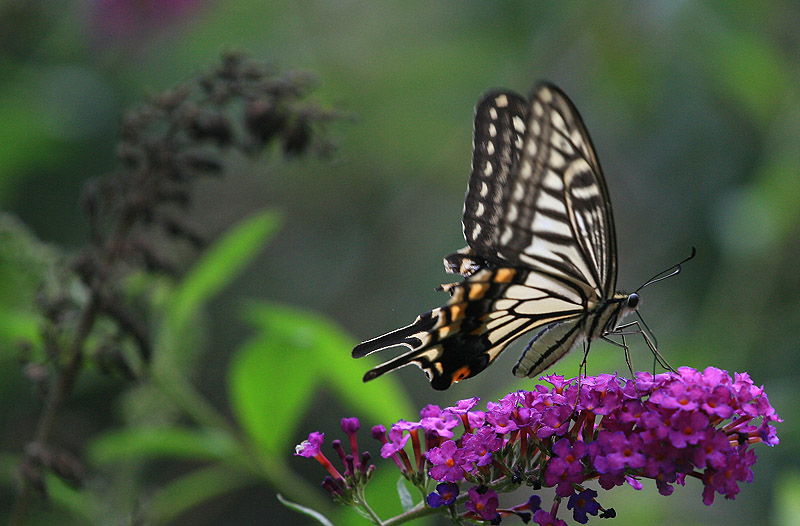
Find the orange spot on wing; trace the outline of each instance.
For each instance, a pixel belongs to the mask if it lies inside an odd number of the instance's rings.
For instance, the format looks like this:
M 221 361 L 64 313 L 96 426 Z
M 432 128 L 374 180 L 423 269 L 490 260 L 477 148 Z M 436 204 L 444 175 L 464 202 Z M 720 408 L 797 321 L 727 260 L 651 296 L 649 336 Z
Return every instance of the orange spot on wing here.
M 469 366 L 464 366 L 455 371 L 452 375 L 452 382 L 457 383 L 462 380 L 468 377 L 471 373 Z
M 450 320 L 455 321 L 462 319 L 464 317 L 466 304 L 464 303 L 460 303 L 449 306 Z
M 511 268 L 500 268 L 494 273 L 493 281 L 497 283 L 507 283 L 511 282 L 513 278 L 516 273 L 516 270 Z
M 486 283 L 482 283 L 478 284 L 474 284 L 470 286 L 468 294 L 469 299 L 472 300 L 483 298 L 488 290 L 490 286 Z
M 469 334 L 479 336 L 486 332 L 486 328 L 485 324 L 482 324 L 470 332 Z
M 460 330 L 461 323 L 459 322 L 443 327 L 438 330 L 438 335 L 439 339 L 443 339 L 452 333 Z

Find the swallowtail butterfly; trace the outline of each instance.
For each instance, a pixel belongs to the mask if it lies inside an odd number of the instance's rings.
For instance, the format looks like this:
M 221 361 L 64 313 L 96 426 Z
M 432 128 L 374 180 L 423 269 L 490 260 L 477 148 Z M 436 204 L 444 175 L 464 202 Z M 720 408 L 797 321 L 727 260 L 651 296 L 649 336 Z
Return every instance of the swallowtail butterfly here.
M 472 166 L 463 212 L 463 233 L 468 246 L 443 258 L 446 271 L 464 276 L 464 281 L 441 286 L 452 295 L 445 305 L 418 316 L 412 324 L 356 345 L 351 354 L 356 358 L 393 346 L 403 345 L 411 350 L 366 372 L 364 382 L 412 363 L 424 370 L 434 389 L 443 390 L 486 369 L 513 340 L 528 332 L 538 331 L 513 368 L 514 375 L 533 378 L 582 342 L 586 352 L 591 341 L 624 333 L 625 327 L 641 333 L 663 365 L 653 342 L 635 323 L 620 325 L 624 316 L 638 309 L 639 294 L 615 292 L 617 269 L 615 231 L 608 191 L 591 141 L 577 110 L 562 91 L 548 82 L 536 85 L 529 100 L 510 91 L 491 91 L 482 97 L 475 110 Z

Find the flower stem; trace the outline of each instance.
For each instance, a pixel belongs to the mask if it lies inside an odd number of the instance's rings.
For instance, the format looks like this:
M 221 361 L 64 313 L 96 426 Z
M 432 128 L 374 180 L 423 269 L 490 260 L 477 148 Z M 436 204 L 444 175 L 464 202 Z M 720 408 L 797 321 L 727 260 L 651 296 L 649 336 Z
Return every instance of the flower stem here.
M 383 526 L 393 526 L 402 524 L 422 517 L 432 515 L 438 513 L 439 510 L 427 506 L 423 503 L 420 504 L 409 510 L 401 514 L 386 520 L 380 524 Z
M 369 505 L 364 495 L 363 488 L 359 488 L 357 492 L 358 506 L 362 508 L 369 516 L 374 524 L 380 526 L 384 526 L 389 523 L 383 522 L 381 518 L 377 514 Z

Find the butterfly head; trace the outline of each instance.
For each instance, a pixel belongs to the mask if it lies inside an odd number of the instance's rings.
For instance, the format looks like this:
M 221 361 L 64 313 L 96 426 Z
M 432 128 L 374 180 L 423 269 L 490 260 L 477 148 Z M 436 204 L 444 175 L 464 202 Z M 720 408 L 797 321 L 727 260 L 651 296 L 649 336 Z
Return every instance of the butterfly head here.
M 636 292 L 629 294 L 626 300 L 626 306 L 627 310 L 632 311 L 637 309 L 640 301 L 640 297 Z
M 612 303 L 616 305 L 614 310 L 609 309 L 610 318 L 606 326 L 606 330 L 612 332 L 617 329 L 627 315 L 638 311 L 641 304 L 641 299 L 638 293 L 634 292 L 629 294 L 622 292 L 618 292 L 615 296 L 615 302 Z
M 621 306 L 616 317 L 612 322 L 611 330 L 617 329 L 619 325 L 626 316 L 637 311 L 641 303 L 641 299 L 638 293 L 634 292 L 629 294 L 624 294 L 622 297 Z

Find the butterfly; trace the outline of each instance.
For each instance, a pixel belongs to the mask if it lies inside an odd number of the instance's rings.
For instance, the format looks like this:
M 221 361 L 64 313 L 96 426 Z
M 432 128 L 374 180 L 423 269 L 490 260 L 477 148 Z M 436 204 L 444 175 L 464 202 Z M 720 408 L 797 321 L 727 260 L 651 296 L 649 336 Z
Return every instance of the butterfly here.
M 639 308 L 639 294 L 616 292 L 617 258 L 614 224 L 608 190 L 592 142 L 576 109 L 561 89 L 544 81 L 535 86 L 529 99 L 503 89 L 484 94 L 475 109 L 472 165 L 461 222 L 467 246 L 443 258 L 446 272 L 463 275 L 464 281 L 440 286 L 452 295 L 445 305 L 418 316 L 410 325 L 358 344 L 351 353 L 355 359 L 393 346 L 404 346 L 411 350 L 366 372 L 365 382 L 412 363 L 424 370 L 433 388 L 441 391 L 484 370 L 518 337 L 533 330 L 537 332 L 512 369 L 517 377 L 535 377 L 577 346 L 584 344 L 584 363 L 589 344 L 599 338 L 623 347 L 628 357 L 624 334 L 641 333 L 661 364 L 665 365 L 651 337 L 636 321 L 623 325 L 622 319 Z M 622 336 L 622 344 L 609 337 Z

